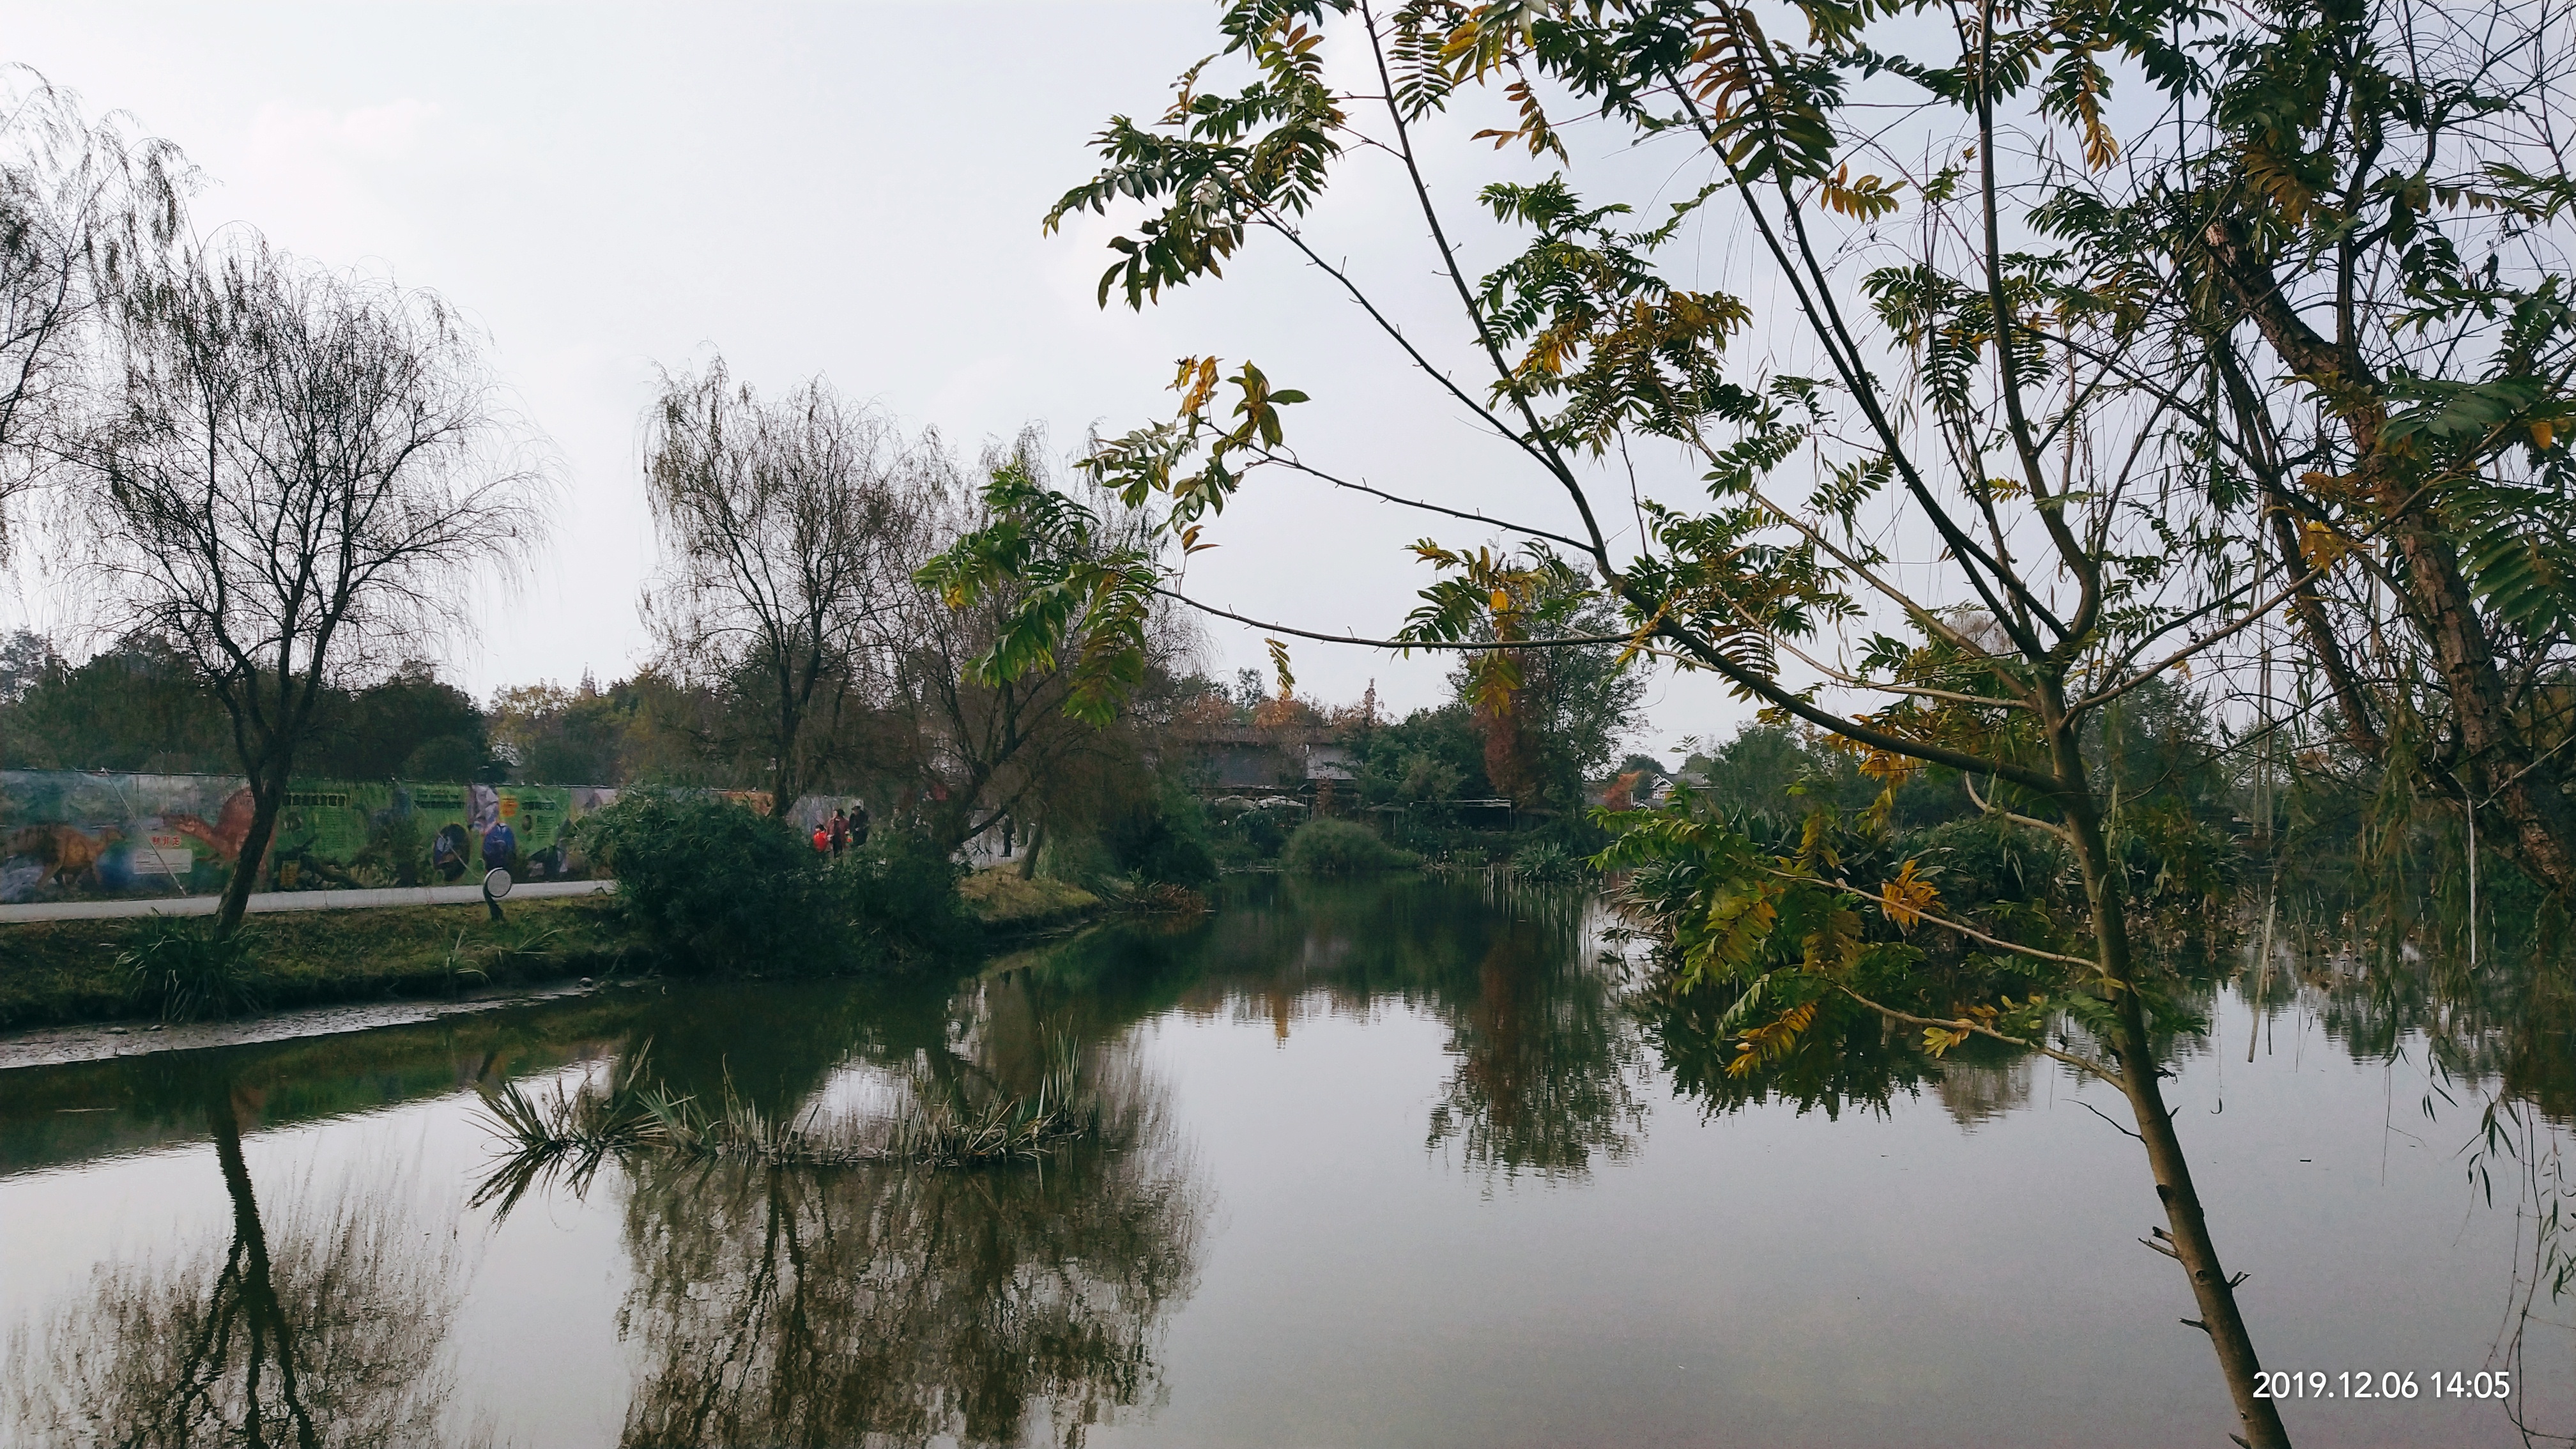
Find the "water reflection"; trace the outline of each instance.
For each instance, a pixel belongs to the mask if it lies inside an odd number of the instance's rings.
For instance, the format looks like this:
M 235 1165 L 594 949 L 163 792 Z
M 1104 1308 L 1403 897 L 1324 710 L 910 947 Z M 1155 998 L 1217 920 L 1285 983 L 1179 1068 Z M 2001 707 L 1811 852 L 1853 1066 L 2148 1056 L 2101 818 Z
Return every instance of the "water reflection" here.
M 1164 1315 L 1193 1289 L 1206 1206 L 1154 1092 L 1135 1070 L 1093 1065 L 1110 1121 L 1102 1138 L 1033 1168 L 968 1171 L 881 1166 L 825 1172 L 646 1159 L 635 1164 L 624 1222 L 636 1273 L 619 1319 L 643 1366 L 620 1441 L 628 1445 L 775 1444 L 1080 1443 L 1087 1428 L 1152 1399 L 1161 1379 L 1153 1353 Z
M 1430 1115 L 1427 1139 L 1434 1148 L 1454 1142 L 1467 1163 L 1511 1177 L 1526 1173 L 1545 1179 L 1584 1177 L 1597 1159 L 1614 1162 L 1633 1156 L 1645 1131 L 1647 1066 L 1641 1041 L 1624 999 L 1624 972 L 1587 948 L 1582 897 L 1559 888 L 1525 892 L 1495 891 L 1496 918 L 1508 922 L 1475 958 L 1454 960 L 1433 971 L 1431 982 L 1455 1064 Z
M 2475 1086 L 2492 1085 L 2503 1098 L 2533 1104 L 2543 1116 L 2562 1125 L 2576 1122 L 2576 974 L 2566 962 L 2523 959 L 2488 960 L 2474 970 L 2453 958 L 2416 959 L 2411 952 L 2380 959 L 2314 942 L 2281 943 L 2268 970 L 2255 962 L 2232 986 L 2262 1007 L 2265 1031 L 2294 1012 L 2312 1013 L 2327 1037 L 2358 1061 L 2392 1060 L 2411 1048 L 2413 1037 L 2447 1076 Z
M 2120 1352 L 2149 1408 L 2070 1396 L 1994 1442 L 2111 1442 L 2203 1383 L 2197 1345 L 2159 1357 L 2174 1314 L 2082 1305 L 2066 1282 L 2170 1286 L 2126 1269 L 2129 1199 L 2075 1197 L 2133 1148 L 2079 1113 L 2023 1110 L 2069 1091 L 2050 1064 L 1975 1043 L 1936 1063 L 1865 1015 L 1820 1025 L 1809 1048 L 1740 1078 L 1715 1020 L 1639 990 L 1576 892 L 1268 880 L 1240 882 L 1215 916 L 1122 925 L 994 963 L 974 980 L 897 989 L 803 982 L 647 989 L 433 1028 L 6 1074 L 0 1113 L 0 1212 L 83 1173 L 104 1184 L 175 1182 L 212 1210 L 205 1242 L 108 1261 L 57 1303 L 0 1297 L 0 1324 L 23 1323 L 0 1367 L 0 1442 L 418 1444 L 510 1407 L 566 1405 L 545 1442 L 883 1444 L 1691 1441 L 1724 1422 L 1750 1441 L 1887 1442 L 1895 1435 L 1843 1396 L 1858 1359 L 1887 1364 L 1887 1401 L 1966 1407 L 2030 1361 L 2061 1375 Z M 2185 1003 L 2228 1027 L 2168 1042 L 2174 1068 L 2234 1104 L 2194 1135 L 2241 1193 L 2231 1210 L 2412 1272 L 2397 1321 L 2471 1369 L 2487 1346 L 2555 1391 L 2571 1284 L 2548 1211 L 2576 1223 L 2561 1130 L 2576 1099 L 2575 999 L 2566 976 L 2497 962 L 2476 973 L 2284 947 L 2274 965 L 2190 984 Z M 1033 1168 L 794 1170 L 639 1153 L 611 1164 L 578 1208 L 560 1183 L 497 1228 L 464 1207 L 485 1141 L 467 1126 L 479 1082 L 606 1075 L 642 1056 L 663 1090 L 712 1102 L 730 1091 L 769 1117 L 898 1107 L 915 1080 L 989 1094 L 1027 1091 L 1064 1038 L 1077 1042 L 1106 1130 Z M 2352 1062 L 2398 1062 L 2392 1119 L 2428 1145 L 2409 1237 L 2351 1235 L 2365 1210 L 2399 1221 L 2384 1167 L 2305 1119 L 2381 1131 L 2385 1082 Z M 2289 1342 L 2309 1323 L 2357 1323 L 2369 1288 L 2283 1267 L 2299 1248 L 2286 1230 L 2250 1261 Z M 2496 1229 L 2464 1250 L 2459 1149 L 2491 1097 L 2510 1140 L 2491 1153 Z M 447 1137 L 413 1169 L 346 1153 L 389 1133 L 351 1120 L 400 1105 Z M 477 1284 L 469 1258 L 488 1228 L 495 1262 L 578 1261 L 558 1276 Z M 546 1366 L 516 1378 L 492 1327 L 543 1319 Z M 2435 1126 L 2409 1109 L 2424 1066 L 2450 1096 Z M 546 1382 L 559 1341 L 588 1343 L 577 1386 Z M 322 1164 L 321 1184 L 279 1168 L 267 1132 Z M 2061 1175 L 2039 1208 L 1992 1187 Z M 2239 1067 L 2249 1049 L 2307 1059 L 2305 1072 Z M 1342 1419 L 1294 1406 L 1321 1397 L 1357 1404 Z M 2515 1302 L 2498 1328 L 2508 1245 Z
M 287 1185 L 288 1210 L 280 1221 L 265 1212 L 242 1149 L 242 1123 L 258 1116 L 256 1093 L 221 1075 L 199 1083 L 200 1107 L 230 1211 L 229 1238 L 191 1253 L 102 1263 L 80 1297 L 12 1337 L 5 1413 L 15 1443 L 82 1445 L 405 1446 L 438 1443 L 437 1425 L 456 1384 L 444 1341 L 470 1276 L 456 1237 L 417 1230 L 401 1182 L 352 1173 L 327 1205 Z
M 1161 1378 L 1153 1353 L 1166 1315 L 1193 1290 L 1208 1204 L 1158 1085 L 1117 1042 L 1096 1037 L 1078 1045 L 1079 1110 L 1093 1126 L 1037 1162 L 962 1168 L 896 1162 L 822 1168 L 633 1148 L 612 1159 L 633 1274 L 617 1323 L 639 1369 L 619 1441 L 627 1445 L 778 1444 L 1080 1443 L 1088 1429 L 1153 1399 Z M 1070 1025 L 1006 985 L 946 1000 L 941 1011 L 810 1012 L 770 1034 L 696 1020 L 667 1058 L 658 1039 L 631 1044 L 622 1054 L 666 1099 L 718 1093 L 792 1124 L 850 1112 L 849 1098 L 900 1116 L 911 1096 L 1023 1095 L 1036 1090 Z M 504 1157 L 482 1192 L 515 1203 L 529 1176 Z M 690 1049 L 691 1041 L 762 1045 L 750 1058 Z M 595 1182 L 585 1169 L 556 1185 L 579 1194 Z
M 1238 882 L 1227 910 L 1204 922 L 1104 930 L 1052 950 L 1018 958 L 998 974 L 1002 990 L 1027 1005 L 1000 1009 L 1052 1013 L 1094 1035 L 1118 1031 L 1155 1013 L 1266 1024 L 1280 1042 L 1319 1016 L 1364 1020 L 1393 1002 L 1427 1013 L 1446 1027 L 1449 1070 L 1426 1122 L 1426 1144 L 1500 1177 L 1576 1178 L 1633 1154 L 1642 1138 L 1651 1065 L 1625 995 L 1625 969 L 1591 951 L 1591 911 L 1585 894 L 1567 888 L 1427 888 L 1416 882 L 1328 882 L 1270 878 Z

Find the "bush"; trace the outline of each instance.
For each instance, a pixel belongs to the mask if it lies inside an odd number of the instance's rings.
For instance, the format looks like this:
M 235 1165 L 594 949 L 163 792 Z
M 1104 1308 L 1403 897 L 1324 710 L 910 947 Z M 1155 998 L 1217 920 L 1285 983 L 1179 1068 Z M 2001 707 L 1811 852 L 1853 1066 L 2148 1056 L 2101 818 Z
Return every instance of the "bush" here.
M 634 790 L 581 824 L 581 844 L 619 881 L 619 893 L 646 939 L 677 967 L 703 970 L 814 974 L 964 955 L 975 948 L 980 928 L 956 891 L 960 870 L 930 844 L 899 828 L 882 829 L 835 865 L 788 824 L 717 796 Z
M 253 963 L 255 935 L 245 928 L 226 936 L 215 934 L 212 923 L 157 915 L 148 916 L 130 947 L 118 955 L 116 965 L 126 977 L 135 1000 L 167 1021 L 186 1021 L 256 1010 L 264 1003 Z
M 1261 809 L 1246 809 L 1213 831 L 1214 853 L 1223 864 L 1238 869 L 1275 861 L 1289 836 L 1288 828 L 1278 817 L 1283 812 Z
M 1291 873 L 1307 875 L 1342 875 L 1411 867 L 1419 862 L 1412 854 L 1391 848 L 1365 827 L 1343 820 L 1324 818 L 1309 821 L 1290 836 L 1281 854 L 1282 867 Z
M 1149 882 L 1193 886 L 1213 881 L 1218 873 L 1206 808 L 1197 796 L 1176 779 L 1164 777 L 1153 780 L 1153 788 L 1107 824 L 1100 835 L 1119 875 Z
M 581 844 L 618 879 L 620 897 L 648 940 L 677 967 L 720 970 L 828 969 L 842 964 L 838 934 L 824 930 L 832 918 L 822 859 L 788 824 L 717 796 L 629 790 L 614 805 L 580 822 Z
M 1036 870 L 1040 876 L 1088 891 L 1096 882 L 1116 878 L 1116 862 L 1105 845 L 1095 836 L 1079 833 L 1049 831 L 1040 847 Z
M 1580 879 L 1588 872 L 1583 860 L 1555 839 L 1538 839 L 1525 844 L 1512 855 L 1509 868 L 1516 877 L 1529 882 L 1560 882 Z
M 964 870 L 919 835 L 897 827 L 873 831 L 869 840 L 830 868 L 828 875 L 834 901 L 856 942 L 867 942 L 877 956 L 911 963 L 970 955 L 980 942 L 981 925 L 958 889 Z

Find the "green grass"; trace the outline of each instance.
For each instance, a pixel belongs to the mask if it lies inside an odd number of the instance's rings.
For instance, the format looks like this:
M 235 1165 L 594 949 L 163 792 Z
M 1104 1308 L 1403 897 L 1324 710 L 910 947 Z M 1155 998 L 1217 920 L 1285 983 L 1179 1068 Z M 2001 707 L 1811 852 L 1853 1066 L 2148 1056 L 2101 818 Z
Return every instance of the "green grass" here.
M 115 961 L 137 1006 L 152 1006 L 164 1021 L 186 1021 L 209 1017 L 226 1017 L 258 1010 L 264 1002 L 256 964 L 257 933 L 248 929 L 218 936 L 207 918 L 148 916 Z
M 615 896 L 587 896 L 512 902 L 502 923 L 491 923 L 479 905 L 284 912 L 249 917 L 247 961 L 212 975 L 196 961 L 175 959 L 185 938 L 202 933 L 208 918 L 141 918 L 0 924 L 0 1030 L 168 1014 L 177 1017 L 391 998 L 445 998 L 480 989 L 609 974 L 655 965 L 654 952 Z M 1022 880 L 1008 866 L 971 875 L 959 892 L 988 932 L 1001 939 L 1068 924 L 1099 913 L 1104 903 L 1094 894 L 1055 879 Z M 145 980 L 144 960 L 170 957 L 155 980 Z M 182 968 L 181 1000 L 173 1001 L 172 967 Z
M 278 913 L 251 917 L 247 927 L 254 933 L 245 983 L 269 1009 L 391 997 L 445 997 L 464 989 L 605 974 L 642 954 L 614 897 L 573 897 L 512 903 L 503 922 L 491 923 L 479 907 L 423 907 Z M 118 960 L 169 932 L 168 924 L 147 918 L 0 924 L 0 1030 L 154 1014 L 155 1004 L 136 999 L 133 975 Z
M 959 884 L 959 893 L 991 932 L 1007 936 L 1066 924 L 1098 912 L 1103 902 L 1092 892 L 1051 877 L 1020 878 L 1016 866 L 1005 864 L 976 871 Z

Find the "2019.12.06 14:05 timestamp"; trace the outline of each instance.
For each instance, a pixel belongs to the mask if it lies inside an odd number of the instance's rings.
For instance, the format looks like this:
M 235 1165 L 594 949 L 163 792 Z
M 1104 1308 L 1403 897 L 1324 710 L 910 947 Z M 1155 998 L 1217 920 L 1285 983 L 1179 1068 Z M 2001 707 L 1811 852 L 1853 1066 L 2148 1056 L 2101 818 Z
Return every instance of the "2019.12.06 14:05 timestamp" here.
M 2512 1371 L 2352 1372 L 2271 1370 L 2257 1373 L 2256 1398 L 2326 1400 L 2503 1399 L 2512 1395 Z

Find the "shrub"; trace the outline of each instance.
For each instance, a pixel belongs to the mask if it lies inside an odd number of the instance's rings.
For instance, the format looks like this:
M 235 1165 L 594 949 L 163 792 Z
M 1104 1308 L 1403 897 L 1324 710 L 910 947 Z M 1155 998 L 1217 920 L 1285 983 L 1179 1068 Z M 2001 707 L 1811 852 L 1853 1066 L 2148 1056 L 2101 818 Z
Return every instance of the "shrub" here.
M 1097 837 L 1082 833 L 1049 831 L 1041 845 L 1036 869 L 1039 875 L 1087 890 L 1097 882 L 1115 878 L 1117 871 L 1114 859 L 1106 847 Z
M 1418 860 L 1412 854 L 1391 848 L 1365 827 L 1343 820 L 1324 818 L 1309 821 L 1290 836 L 1281 854 L 1282 866 L 1291 873 L 1310 875 L 1341 875 L 1412 867 Z
M 1583 860 L 1555 839 L 1539 839 L 1527 843 L 1514 853 L 1510 861 L 1510 869 L 1516 877 L 1529 882 L 1561 882 L 1579 879 L 1587 873 Z
M 956 890 L 961 871 L 933 846 L 902 828 L 885 827 L 835 865 L 788 824 L 717 796 L 644 791 L 630 793 L 581 824 L 583 846 L 618 879 L 620 895 L 648 940 L 677 966 L 690 969 L 815 974 L 957 956 L 973 951 L 981 929 Z
M 116 960 L 138 1003 L 152 1009 L 166 1022 L 226 1016 L 258 1009 L 264 1002 L 253 962 L 255 933 L 241 928 L 227 936 L 214 933 L 212 923 L 157 915 L 148 916 L 129 947 Z
M 1226 865 L 1239 868 L 1276 860 L 1290 833 L 1279 817 L 1280 811 L 1247 808 L 1213 832 L 1214 853 Z
M 980 942 L 981 925 L 958 889 L 964 870 L 923 837 L 898 827 L 874 831 L 867 843 L 845 856 L 827 872 L 834 902 L 854 939 L 873 947 L 876 956 L 907 962 L 948 959 L 970 954 Z
M 644 934 L 675 966 L 721 970 L 827 969 L 842 964 L 842 933 L 823 930 L 833 915 L 821 856 L 786 823 L 717 796 L 629 790 L 614 805 L 580 822 L 581 844 L 618 879 L 620 897 Z
M 1194 886 L 1213 881 L 1218 873 L 1206 808 L 1197 796 L 1176 779 L 1165 777 L 1154 779 L 1153 788 L 1109 822 L 1100 835 L 1118 873 L 1150 882 Z

